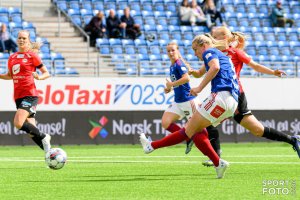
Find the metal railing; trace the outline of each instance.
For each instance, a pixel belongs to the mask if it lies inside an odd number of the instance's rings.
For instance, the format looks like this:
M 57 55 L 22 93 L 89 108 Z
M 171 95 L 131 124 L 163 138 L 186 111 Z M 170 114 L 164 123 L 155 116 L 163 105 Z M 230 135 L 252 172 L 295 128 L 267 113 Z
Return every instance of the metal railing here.
M 169 71 L 170 61 L 153 61 L 139 60 L 138 55 L 114 54 L 104 55 L 98 54 L 97 73 L 100 77 L 107 74 L 107 72 L 111 72 L 112 77 L 113 76 L 141 77 L 154 76 L 169 76 Z M 300 77 L 300 62 L 260 62 L 260 64 L 264 65 L 272 69 L 280 69 L 286 72 L 288 78 L 295 77 Z M 275 76 L 264 74 L 257 72 L 249 66 L 244 66 L 242 70 L 240 75 L 243 77 L 275 77 Z M 202 66 L 203 62 L 197 61 L 188 61 L 194 69 L 198 69 Z

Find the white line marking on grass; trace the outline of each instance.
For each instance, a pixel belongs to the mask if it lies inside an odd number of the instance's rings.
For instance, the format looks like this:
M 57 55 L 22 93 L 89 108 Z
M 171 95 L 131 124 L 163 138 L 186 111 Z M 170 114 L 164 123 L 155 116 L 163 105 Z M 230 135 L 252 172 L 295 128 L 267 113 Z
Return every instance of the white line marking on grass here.
M 112 161 L 104 160 L 69 160 L 66 162 L 77 163 L 168 163 L 172 164 L 176 163 L 189 164 L 201 164 L 201 161 L 173 161 L 175 160 L 167 161 L 151 161 L 138 161 L 132 160 L 134 161 L 126 160 L 110 160 Z M 290 164 L 295 165 L 300 165 L 300 162 L 231 162 L 229 161 L 230 164 L 253 164 L 266 165 L 270 164 L 274 165 L 286 165 Z M 1 158 L 0 161 L 5 162 L 44 162 L 44 160 L 36 160 L 28 159 L 30 160 L 24 159 L 5 159 Z
M 190 155 L 182 156 L 155 156 L 145 155 L 143 156 L 77 156 L 68 156 L 68 158 L 77 159 L 98 159 L 96 158 L 103 159 L 124 158 L 206 158 L 206 156 L 200 156 L 202 155 L 196 156 L 188 156 Z M 297 157 L 297 156 L 293 154 L 294 155 L 225 155 L 222 157 L 227 158 L 288 158 Z M 16 157 L 10 156 L 12 157 L 2 157 L 1 156 L 0 161 L 3 159 L 22 159 L 26 158 L 35 159 L 39 159 L 42 157 Z

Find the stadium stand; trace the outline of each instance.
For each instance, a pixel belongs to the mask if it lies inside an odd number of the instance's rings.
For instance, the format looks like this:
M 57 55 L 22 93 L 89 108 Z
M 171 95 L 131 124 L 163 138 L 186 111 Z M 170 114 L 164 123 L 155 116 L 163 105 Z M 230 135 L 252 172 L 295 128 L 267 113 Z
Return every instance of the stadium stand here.
M 154 75 L 165 74 L 157 72 L 162 65 L 161 63 L 167 60 L 165 48 L 167 43 L 173 40 L 178 42 L 180 50 L 187 60 L 198 63 L 191 50 L 191 41 L 194 35 L 204 32 L 209 32 L 208 28 L 201 26 L 182 26 L 179 24 L 178 11 L 178 7 L 181 1 L 177 0 L 106 0 L 102 1 L 94 0 L 56 0 L 55 2 L 58 7 L 71 15 L 77 14 L 74 23 L 79 24 L 83 27 L 93 14 L 100 10 L 107 14 L 109 9 L 115 9 L 118 14 L 122 14 L 122 10 L 128 5 L 131 9 L 131 13 L 137 21 L 141 24 L 143 35 L 134 41 L 129 43 L 121 40 L 111 41 L 106 38 L 97 39 L 97 46 L 100 55 L 123 54 L 136 54 L 142 70 L 136 70 L 136 67 L 128 71 L 129 75 L 136 73 L 141 73 L 137 75 Z M 244 1 L 238 0 L 223 0 L 226 10 L 223 14 L 226 22 L 232 31 L 240 31 L 248 34 L 249 42 L 246 50 L 257 62 L 277 63 L 273 66 L 282 66 L 285 70 L 289 71 L 289 75 L 299 75 L 297 68 L 300 54 L 300 24 L 296 22 L 293 28 L 276 28 L 272 27 L 269 15 L 276 1 L 264 0 L 257 1 L 251 0 Z M 299 1 L 283 1 L 283 5 L 287 12 L 290 18 L 299 21 L 300 5 Z M 243 72 L 244 76 L 260 75 L 247 67 Z M 155 37 L 154 41 L 146 41 L 148 34 Z M 157 70 L 148 70 L 146 66 L 157 66 Z M 84 8 L 84 14 L 81 12 Z M 122 66 L 119 63 L 118 67 Z M 164 64 L 163 66 L 169 66 Z
M 23 29 L 30 31 L 30 37 L 31 41 L 35 41 L 43 43 L 43 44 L 40 50 L 40 55 L 44 63 L 47 67 L 52 76 L 64 74 L 70 75 L 74 76 L 79 74 L 76 69 L 69 68 L 65 68 L 64 63 L 64 58 L 61 56 L 58 58 L 52 55 L 57 54 L 57 53 L 51 51 L 51 46 L 47 38 L 39 37 L 36 31 L 36 29 L 33 23 L 25 21 L 22 17 L 22 12 L 20 8 L 12 7 L 4 8 L 6 7 L 0 7 L 0 26 L 3 22 L 8 26 L 9 30 L 15 41 L 16 41 L 18 31 Z M 6 53 L 0 53 L 0 69 L 1 73 L 6 72 L 7 64 L 7 60 L 10 54 Z M 59 73 L 56 73 L 56 68 L 59 67 Z M 59 60 L 59 64 L 57 64 L 58 62 Z

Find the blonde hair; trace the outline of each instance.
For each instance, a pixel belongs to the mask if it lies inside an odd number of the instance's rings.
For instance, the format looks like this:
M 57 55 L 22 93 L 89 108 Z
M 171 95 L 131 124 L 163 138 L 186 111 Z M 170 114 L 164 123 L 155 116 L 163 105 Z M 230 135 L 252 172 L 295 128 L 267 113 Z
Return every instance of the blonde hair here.
M 228 43 L 229 44 L 236 42 L 237 42 L 237 45 L 234 47 L 242 50 L 245 48 L 246 44 L 247 37 L 244 33 L 240 32 L 231 32 L 227 27 L 223 26 L 219 27 L 215 28 L 217 29 L 214 29 L 221 33 L 225 35 Z
M 179 50 L 179 46 L 178 45 L 175 41 L 172 41 L 168 43 L 167 46 L 168 47 L 170 45 L 175 45 L 177 50 L 178 50 L 179 57 L 187 67 L 189 71 L 190 70 L 192 69 L 192 68 L 190 64 L 184 59 Z
M 30 32 L 27 30 L 20 30 L 18 34 L 22 33 L 20 32 L 27 33 L 30 44 L 29 45 L 29 50 L 35 52 L 35 53 L 39 53 L 40 48 L 43 44 L 44 43 L 40 41 L 38 42 L 31 42 L 30 39 Z
M 216 48 L 220 50 L 222 50 L 226 49 L 226 42 L 224 41 L 219 40 L 215 40 L 210 34 L 206 33 L 207 34 L 202 34 L 195 36 L 194 40 L 193 38 L 192 44 L 196 44 L 200 46 L 203 46 L 201 45 L 206 44 L 214 48 Z

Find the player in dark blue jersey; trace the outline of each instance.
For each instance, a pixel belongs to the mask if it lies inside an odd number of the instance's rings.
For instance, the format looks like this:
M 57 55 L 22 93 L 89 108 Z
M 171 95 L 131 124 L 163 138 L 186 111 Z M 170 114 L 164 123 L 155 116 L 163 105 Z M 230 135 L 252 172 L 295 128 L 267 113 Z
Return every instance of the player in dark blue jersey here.
M 217 44 L 213 44 L 211 38 L 204 35 L 198 35 L 193 39 L 192 46 L 195 54 L 199 59 L 204 61 L 205 65 L 199 70 L 207 71 L 206 75 L 201 82 L 198 87 L 191 89 L 190 94 L 196 97 L 211 81 L 211 95 L 198 107 L 196 112 L 192 116 L 187 123 L 186 126 L 178 131 L 172 133 L 164 138 L 169 145 L 168 146 L 177 144 L 189 138 L 193 140 L 196 146 L 203 154 L 207 156 L 213 161 L 217 174 L 217 178 L 223 178 L 225 172 L 230 163 L 220 158 L 214 150 L 209 141 L 207 132 L 205 128 L 211 125 L 216 126 L 228 117 L 232 117 L 237 107 L 238 103 L 239 88 L 234 68 L 229 58 L 225 56 L 218 50 L 214 48 Z M 144 153 L 151 153 L 155 149 L 152 144 L 156 143 L 151 141 L 142 133 L 140 136 L 140 141 L 143 147 Z
M 174 88 L 174 101 L 165 111 L 162 117 L 162 127 L 171 133 L 177 131 L 181 129 L 175 122 L 179 120 L 184 119 L 188 120 L 196 110 L 197 103 L 194 96 L 190 96 L 190 90 L 191 88 L 189 83 L 190 79 L 188 72 L 189 70 L 189 65 L 182 57 L 179 50 L 177 43 L 172 42 L 167 45 L 167 52 L 171 62 L 170 71 L 170 77 L 171 81 L 167 80 L 166 82 L 165 93 L 169 93 Z M 152 143 L 155 149 L 164 147 L 169 146 L 168 143 L 165 143 L 165 140 L 159 140 Z M 191 147 L 190 143 L 193 140 L 187 140 L 187 146 Z

